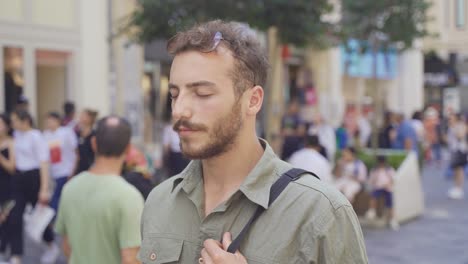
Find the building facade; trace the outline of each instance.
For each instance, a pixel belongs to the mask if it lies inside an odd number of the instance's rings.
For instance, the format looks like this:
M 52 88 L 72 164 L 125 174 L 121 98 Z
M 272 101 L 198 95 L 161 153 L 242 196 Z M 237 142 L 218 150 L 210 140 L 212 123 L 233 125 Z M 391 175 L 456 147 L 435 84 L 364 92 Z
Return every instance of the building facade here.
M 143 62 L 143 53 L 141 47 L 128 41 L 124 36 L 116 35 L 124 17 L 128 15 L 136 5 L 136 1 L 126 1 L 108 0 L 104 1 L 82 0 L 44 0 L 40 1 L 30 0 L 0 0 L 0 73 L 0 111 L 12 111 L 17 101 L 27 97 L 30 112 L 38 119 L 39 127 L 42 127 L 45 114 L 50 111 L 61 111 L 63 103 L 68 100 L 75 102 L 78 110 L 89 108 L 96 109 L 101 117 L 112 112 L 130 117 L 136 116 L 135 111 L 140 111 L 135 105 L 141 105 L 141 81 Z M 137 136 L 141 136 L 142 125 L 132 119 L 131 121 Z M 127 107 L 133 107 L 134 111 L 127 111 Z
M 436 104 L 443 109 L 444 113 L 448 111 L 457 112 L 464 111 L 468 111 L 468 6 L 468 0 L 433 0 L 429 15 L 433 18 L 429 25 L 429 31 L 436 34 L 434 36 L 425 38 L 423 42 L 423 48 L 426 54 L 432 56 L 436 55 L 445 65 L 445 67 L 437 67 L 441 70 L 436 73 L 433 70 L 426 74 L 426 79 L 425 100 L 427 105 Z M 430 61 L 431 57 L 426 59 Z

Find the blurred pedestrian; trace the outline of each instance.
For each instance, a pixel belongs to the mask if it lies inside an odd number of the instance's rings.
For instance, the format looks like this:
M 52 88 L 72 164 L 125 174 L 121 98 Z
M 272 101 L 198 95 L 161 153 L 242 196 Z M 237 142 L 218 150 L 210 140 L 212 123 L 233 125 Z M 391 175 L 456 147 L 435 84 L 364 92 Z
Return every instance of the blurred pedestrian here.
M 359 146 L 364 148 L 369 146 L 370 140 L 372 133 L 372 128 L 369 120 L 368 113 L 364 113 L 360 115 L 359 116 L 357 122 L 358 129 L 359 133 L 357 138 L 359 141 Z
M 397 127 L 396 114 L 395 114 L 391 112 L 386 112 L 384 116 L 384 124 L 379 133 L 379 148 L 387 149 L 391 149 L 396 138 L 396 133 L 397 135 L 396 129 Z
M 335 175 L 339 177 L 335 182 L 335 186 L 346 196 L 351 203 L 353 203 L 356 195 L 362 190 L 365 183 L 367 179 L 367 170 L 366 166 L 362 161 L 358 159 L 356 149 L 353 147 L 346 147 L 342 152 L 342 156 L 337 166 L 339 166 L 340 175 Z
M 335 161 L 336 145 L 337 144 L 336 139 L 334 128 L 325 121 L 320 113 L 317 113 L 314 118 L 314 122 L 312 126 L 308 130 L 307 134 L 312 135 L 317 135 L 319 139 L 320 144 L 325 148 L 327 155 L 328 160 L 332 163 L 336 162 Z
M 430 106 L 425 112 L 424 115 L 425 140 L 428 144 L 426 152 L 426 160 L 432 160 L 439 164 L 442 160 L 442 145 L 443 137 L 442 126 L 438 111 Z
M 393 143 L 393 148 L 401 150 L 414 151 L 419 156 L 418 138 L 417 134 L 410 121 L 405 119 L 403 114 L 398 114 L 396 118 L 397 123 L 396 136 L 395 140 Z
M 131 135 L 130 124 L 124 119 L 114 116 L 102 118 L 98 123 L 95 136 L 92 140 L 92 145 L 96 153 L 96 159 L 91 169 L 71 179 L 64 188 L 56 222 L 56 230 L 62 236 L 64 252 L 70 263 L 80 264 L 101 263 L 137 263 L 136 256 L 141 242 L 140 229 L 140 219 L 143 207 L 143 198 L 136 188 L 125 181 L 120 175 L 129 146 Z M 160 256 L 164 256 L 165 252 L 156 252 Z
M 261 111 L 268 69 L 267 57 L 254 32 L 244 24 L 217 20 L 198 25 L 177 35 L 168 42 L 168 51 L 175 56 L 171 68 L 169 89 L 172 100 L 172 113 L 175 123 L 174 128 L 179 133 L 182 153 L 193 161 L 182 173 L 158 185 L 151 193 L 146 201 L 142 219 L 142 229 L 143 241 L 139 257 L 143 263 L 163 261 L 178 263 L 248 263 L 260 262 L 295 263 L 367 263 L 365 247 L 358 220 L 350 204 L 338 191 L 309 174 L 302 176 L 289 164 L 279 159 L 266 141 L 258 138 L 255 127 L 257 114 Z
M 424 134 L 424 126 L 422 120 L 423 119 L 421 111 L 415 111 L 412 116 L 412 118 L 410 121 L 413 128 L 416 133 L 418 141 L 421 145 L 425 137 Z
M 340 150 L 340 151 L 347 147 L 348 147 L 349 141 L 349 136 L 348 132 L 344 123 L 342 123 L 340 127 L 336 130 L 337 146 L 338 150 Z
M 64 115 L 62 121 L 62 126 L 64 126 L 70 128 L 75 131 L 78 131 L 78 123 L 75 117 L 76 110 L 75 109 L 75 105 L 73 102 L 69 101 L 68 101 L 64 103 L 63 108 Z
M 451 154 L 450 168 L 454 171 L 454 186 L 448 191 L 448 196 L 453 199 L 464 199 L 464 191 L 463 191 L 465 172 L 465 166 L 467 166 L 467 155 L 468 151 L 467 132 L 467 127 L 464 118 L 461 114 L 453 114 L 449 116 L 449 128 L 447 138 L 448 144 Z
M 65 126 L 61 126 L 61 116 L 56 112 L 50 112 L 47 117 L 46 121 L 47 129 L 43 134 L 45 140 L 49 147 L 50 159 L 50 173 L 55 182 L 55 188 L 51 200 L 50 205 L 57 213 L 60 198 L 63 187 L 69 178 L 72 176 L 74 167 L 76 163 L 77 137 L 73 130 L 70 128 Z
M 297 99 L 293 99 L 288 105 L 288 110 L 282 119 L 281 127 L 281 134 L 283 138 L 283 142 L 281 154 L 281 159 L 286 160 L 296 151 L 303 147 L 303 141 L 305 134 L 305 124 L 300 116 L 299 109 L 300 105 Z
M 85 109 L 80 115 L 78 126 L 79 127 L 78 140 L 78 150 L 77 161 L 76 166 L 74 171 L 74 175 L 78 174 L 89 169 L 94 161 L 94 152 L 91 145 L 91 140 L 94 135 L 94 124 L 97 118 L 98 113 L 96 111 L 89 109 Z
M 377 156 L 377 163 L 376 167 L 371 170 L 369 178 L 369 181 L 368 181 L 372 191 L 371 195 L 372 195 L 369 205 L 369 209 L 366 214 L 366 218 L 373 220 L 377 216 L 376 212 L 377 206 L 377 202 L 379 198 L 383 197 L 385 202 L 385 206 L 388 210 L 388 222 L 393 230 L 399 230 L 399 224 L 394 214 L 393 205 L 393 192 L 394 180 L 396 172 L 392 167 L 387 164 L 387 160 L 385 156 Z
M 123 167 L 122 175 L 125 179 L 129 183 L 139 190 L 145 200 L 148 196 L 151 191 L 154 187 L 154 185 L 151 180 L 151 175 L 149 170 L 147 161 L 145 155 L 133 145 L 131 144 L 127 153 L 125 161 Z
M 15 166 L 14 143 L 12 137 L 12 131 L 10 119 L 7 114 L 2 114 L 0 117 L 0 261 L 2 261 L 7 248 L 11 246 L 10 241 L 8 241 L 7 233 L 8 229 L 6 222 L 14 203 L 11 191 L 11 186 L 12 176 L 15 172 Z
M 319 176 L 321 180 L 328 183 L 332 183 L 332 171 L 330 163 L 325 157 L 320 154 L 321 146 L 319 142 L 318 136 L 314 135 L 307 135 L 305 138 L 305 147 L 302 149 L 297 151 L 293 154 L 289 160 L 289 162 L 292 166 L 306 170 L 314 173 Z
M 12 257 L 10 261 L 13 263 L 21 263 L 21 257 L 24 252 L 23 230 L 24 226 L 23 217 L 26 205 L 30 204 L 35 207 L 37 203 L 44 205 L 48 205 L 50 197 L 49 192 L 49 152 L 48 147 L 39 130 L 33 128 L 33 120 L 30 114 L 23 110 L 19 110 L 12 113 L 11 118 L 14 129 L 14 148 L 17 174 L 14 175 L 12 183 L 13 196 L 15 205 L 7 222 L 9 230 L 8 234 L 11 245 L 11 253 Z M 40 260 L 48 263 L 54 263 L 59 255 L 59 250 L 54 242 L 54 234 L 51 228 L 46 228 L 42 238 L 47 244 L 47 248 Z
M 165 165 L 169 172 L 169 176 L 173 176 L 178 174 L 183 171 L 188 164 L 189 160 L 183 156 L 180 146 L 180 142 L 179 135 L 174 130 L 172 124 L 169 124 L 164 128 L 163 135 L 164 159 L 166 164 Z

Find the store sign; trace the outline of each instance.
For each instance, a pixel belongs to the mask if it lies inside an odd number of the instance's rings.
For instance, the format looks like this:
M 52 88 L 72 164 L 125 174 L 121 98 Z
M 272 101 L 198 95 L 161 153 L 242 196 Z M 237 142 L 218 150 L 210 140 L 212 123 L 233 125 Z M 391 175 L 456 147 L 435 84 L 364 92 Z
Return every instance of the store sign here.
M 439 72 L 437 73 L 425 73 L 424 75 L 424 79 L 425 85 L 430 86 L 445 86 L 450 84 L 450 79 L 448 74 L 443 72 Z
M 387 79 L 395 79 L 397 72 L 397 67 L 398 59 L 397 52 L 391 50 L 386 52 L 380 51 L 376 54 L 373 54 L 369 48 L 363 53 L 363 48 L 367 43 L 362 41 L 350 40 L 347 45 L 341 47 L 342 71 L 345 75 L 352 77 L 370 78 Z

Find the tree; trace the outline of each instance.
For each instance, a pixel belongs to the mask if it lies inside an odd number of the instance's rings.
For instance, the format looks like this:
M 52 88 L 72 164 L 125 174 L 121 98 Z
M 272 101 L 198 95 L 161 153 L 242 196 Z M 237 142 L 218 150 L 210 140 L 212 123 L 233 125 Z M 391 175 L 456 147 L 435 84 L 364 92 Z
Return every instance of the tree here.
M 371 50 L 373 55 L 374 97 L 376 104 L 376 113 L 379 117 L 383 115 L 384 101 L 382 93 L 377 85 L 377 53 L 380 51 L 387 51 L 390 49 L 401 51 L 412 47 L 415 40 L 431 35 L 425 27 L 430 18 L 427 13 L 431 3 L 427 0 L 342 0 L 342 17 L 340 25 L 340 36 L 343 44 L 347 44 L 352 39 L 366 42 L 367 50 Z M 377 122 L 377 118 L 374 118 L 373 127 L 374 135 L 372 139 L 372 146 L 377 147 L 378 136 L 376 132 L 378 128 Z M 366 52 L 366 48 L 361 51 Z
M 327 0 L 210 0 L 139 0 L 139 7 L 131 16 L 129 26 L 137 28 L 135 38 L 141 42 L 147 42 L 159 38 L 166 39 L 174 35 L 177 31 L 185 29 L 194 24 L 214 19 L 220 19 L 244 22 L 257 29 L 265 31 L 272 26 L 278 28 L 279 37 L 283 43 L 290 43 L 299 46 L 310 44 L 322 46 L 326 44 L 326 35 L 333 31 L 333 25 L 322 20 L 322 15 L 332 12 L 332 5 Z

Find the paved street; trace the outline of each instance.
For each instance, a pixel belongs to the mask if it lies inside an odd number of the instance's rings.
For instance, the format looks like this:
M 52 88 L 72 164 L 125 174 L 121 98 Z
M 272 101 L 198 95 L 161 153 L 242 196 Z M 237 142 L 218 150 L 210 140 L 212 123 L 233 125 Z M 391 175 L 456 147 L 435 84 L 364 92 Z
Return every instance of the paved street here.
M 421 217 L 403 225 L 399 231 L 386 230 L 364 229 L 370 263 L 375 264 L 464 264 L 468 264 L 468 199 L 460 201 L 449 200 L 445 195 L 451 183 L 441 176 L 443 172 L 443 167 L 427 166 L 423 172 L 423 186 L 426 198 L 426 213 Z M 25 264 L 37 264 L 42 249 L 28 241 L 26 252 Z M 62 256 L 58 264 L 66 264 L 65 260 Z M 468 192 L 468 187 L 464 192 Z
M 423 172 L 423 186 L 425 194 L 426 210 L 425 214 L 421 217 L 408 223 L 402 225 L 399 231 L 365 229 L 364 231 L 370 264 L 394 264 L 398 263 L 411 264 L 468 264 L 468 199 L 459 201 L 449 200 L 446 195 L 450 182 L 445 179 L 442 175 L 443 171 L 442 167 L 428 165 Z M 468 188 L 465 188 L 465 193 L 468 193 Z

